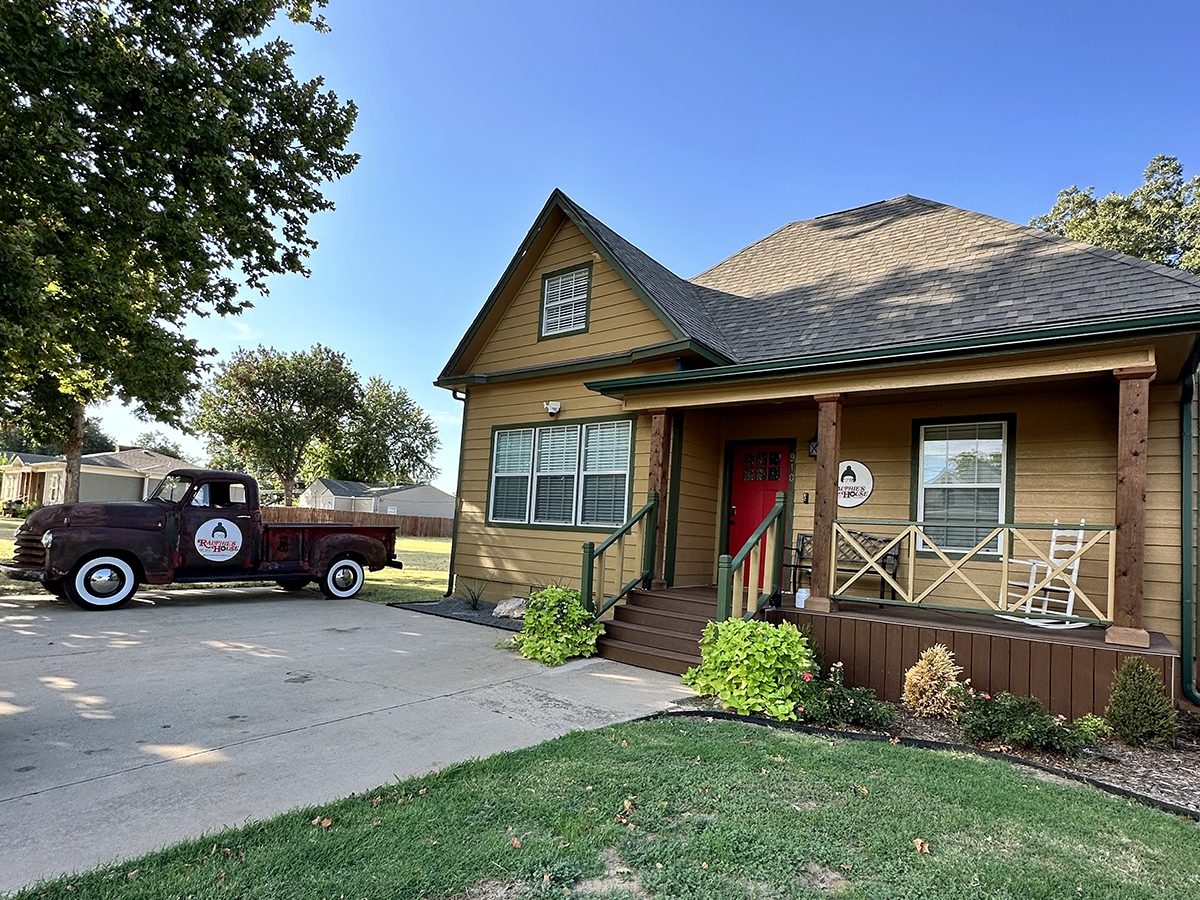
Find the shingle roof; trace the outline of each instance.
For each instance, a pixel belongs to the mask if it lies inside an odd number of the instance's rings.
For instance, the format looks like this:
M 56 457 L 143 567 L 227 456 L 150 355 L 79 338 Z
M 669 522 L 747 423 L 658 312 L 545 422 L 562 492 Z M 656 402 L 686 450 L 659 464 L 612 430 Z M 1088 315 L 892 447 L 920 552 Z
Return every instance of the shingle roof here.
M 699 294 L 718 323 L 738 363 L 748 363 L 879 346 L 896 346 L 1021 331 L 1036 327 L 1117 321 L 1135 316 L 1200 309 L 1200 277 L 984 215 L 911 196 L 903 197 L 788 225 L 696 276 L 692 282 L 723 294 Z
M 358 482 L 321 477 L 315 480 L 327 488 L 333 495 L 347 497 L 365 497 L 382 486 Z
M 63 458 L 47 455 L 23 452 L 14 452 L 11 455 L 14 460 L 18 460 L 24 464 L 29 464 L 47 462 L 52 462 Z

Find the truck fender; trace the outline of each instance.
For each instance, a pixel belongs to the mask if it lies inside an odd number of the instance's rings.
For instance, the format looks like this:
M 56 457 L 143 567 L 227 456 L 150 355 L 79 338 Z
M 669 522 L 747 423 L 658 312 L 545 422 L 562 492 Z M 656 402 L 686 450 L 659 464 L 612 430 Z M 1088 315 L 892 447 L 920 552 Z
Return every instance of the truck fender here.
M 115 528 L 95 527 L 80 528 L 63 527 L 52 528 L 53 542 L 47 553 L 47 576 L 52 579 L 65 578 L 82 558 L 100 553 L 122 556 L 132 563 L 140 581 L 158 584 L 168 583 L 173 579 L 174 571 L 171 548 L 164 533 Z
M 318 539 L 313 545 L 309 565 L 315 577 L 320 578 L 326 574 L 333 560 L 345 554 L 355 555 L 363 561 L 366 568 L 373 570 L 381 569 L 386 564 L 386 548 L 381 541 L 359 534 L 329 534 Z

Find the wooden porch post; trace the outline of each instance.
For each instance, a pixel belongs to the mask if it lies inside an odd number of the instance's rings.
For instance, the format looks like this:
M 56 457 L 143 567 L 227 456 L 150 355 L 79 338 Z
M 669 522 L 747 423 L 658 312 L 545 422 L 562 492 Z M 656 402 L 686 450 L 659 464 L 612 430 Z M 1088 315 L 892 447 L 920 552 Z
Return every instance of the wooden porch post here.
M 833 529 L 837 511 L 838 467 L 840 458 L 841 394 L 817 394 L 814 398 L 818 405 L 818 443 L 815 491 L 813 537 L 813 556 L 811 586 L 812 594 L 806 602 L 806 608 L 821 611 L 837 610 L 837 602 L 828 598 L 831 575 L 830 565 L 834 538 Z
M 1148 470 L 1147 457 L 1149 385 L 1156 372 L 1154 365 L 1113 370 L 1119 385 L 1119 408 L 1115 516 L 1117 528 L 1116 534 L 1113 625 L 1106 630 L 1105 642 L 1145 648 L 1149 646 L 1149 635 L 1143 626 L 1145 527 L 1145 502 Z
M 669 475 L 670 445 L 672 426 L 672 415 L 668 409 L 651 410 L 650 456 L 649 461 L 648 490 L 657 491 L 659 499 L 657 510 L 657 526 L 655 532 L 654 560 L 651 586 L 651 590 L 662 590 L 668 587 L 664 578 L 667 498 Z

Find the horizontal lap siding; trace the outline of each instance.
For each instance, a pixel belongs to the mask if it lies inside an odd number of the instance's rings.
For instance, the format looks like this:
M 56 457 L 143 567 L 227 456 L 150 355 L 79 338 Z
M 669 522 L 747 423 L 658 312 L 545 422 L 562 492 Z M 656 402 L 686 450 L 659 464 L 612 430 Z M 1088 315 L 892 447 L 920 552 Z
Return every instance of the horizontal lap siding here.
M 679 488 L 675 554 L 674 585 L 708 584 L 712 582 L 719 530 L 718 504 L 722 467 L 718 438 L 719 428 L 715 414 L 699 411 L 685 413 L 682 451 L 680 461 Z
M 536 268 L 523 285 L 470 367 L 473 372 L 494 372 L 623 352 L 632 348 L 672 340 L 674 336 L 606 261 L 593 259 L 593 246 L 569 219 L 562 226 Z M 593 262 L 588 331 L 583 333 L 538 341 L 541 304 L 542 275 L 587 262 Z
M 1147 522 L 1144 575 L 1145 591 L 1142 622 L 1147 630 L 1164 632 L 1176 647 L 1180 647 L 1181 572 L 1180 557 L 1181 489 L 1180 425 L 1179 414 L 1180 387 L 1176 385 L 1152 385 L 1150 395 L 1149 433 L 1147 458 L 1148 472 L 1146 499 Z

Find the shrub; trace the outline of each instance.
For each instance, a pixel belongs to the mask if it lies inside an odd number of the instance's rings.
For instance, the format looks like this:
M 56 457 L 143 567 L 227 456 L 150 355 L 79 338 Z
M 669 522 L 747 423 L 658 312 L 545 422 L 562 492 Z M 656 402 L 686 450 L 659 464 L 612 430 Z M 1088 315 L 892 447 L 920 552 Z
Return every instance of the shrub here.
M 1088 713 L 1072 722 L 1071 727 L 1087 744 L 1092 745 L 1096 744 L 1101 740 L 1112 735 L 1113 730 L 1103 717 Z
M 1160 676 L 1140 656 L 1129 657 L 1115 674 L 1105 718 L 1118 738 L 1130 745 L 1171 746 L 1176 739 L 1178 726 L 1177 714 L 1170 699 L 1164 695 L 1164 686 Z
M 681 680 L 703 695 L 717 696 L 725 706 L 742 715 L 760 714 L 785 721 L 796 721 L 796 709 L 805 672 L 811 679 L 812 658 L 806 640 L 794 626 L 786 622 L 776 626 L 760 620 L 729 619 L 721 623 L 710 622 L 705 627 L 700 643 L 702 660 L 700 665 L 688 669 Z
M 811 624 L 807 623 L 798 626 L 799 633 L 806 641 L 812 661 L 811 670 L 815 677 L 828 678 L 830 673 L 829 663 L 819 643 L 813 633 Z
M 522 630 L 502 645 L 517 648 L 525 658 L 535 659 L 549 666 L 557 666 L 574 656 L 588 657 L 595 653 L 597 639 L 604 631 L 603 625 L 595 622 L 592 615 L 581 603 L 579 591 L 552 586 L 533 594 L 527 606 Z
M 847 688 L 838 680 L 813 680 L 805 684 L 797 710 L 799 720 L 826 727 L 856 726 L 880 731 L 894 720 L 897 711 L 892 704 L 879 701 L 872 689 L 864 687 Z M 840 676 L 840 663 L 837 669 Z
M 957 676 L 963 669 L 954 663 L 953 653 L 941 644 L 935 644 L 922 653 L 917 663 L 906 672 L 902 700 L 918 717 L 931 717 L 954 718 L 963 703 L 963 691 L 957 680 Z
M 1080 733 L 1069 726 L 1065 717 L 1046 712 L 1036 697 L 1018 697 L 1006 692 L 995 695 L 968 690 L 959 721 L 964 735 L 970 740 L 978 742 L 992 741 L 1039 750 L 1048 750 L 1074 755 L 1088 742 Z

